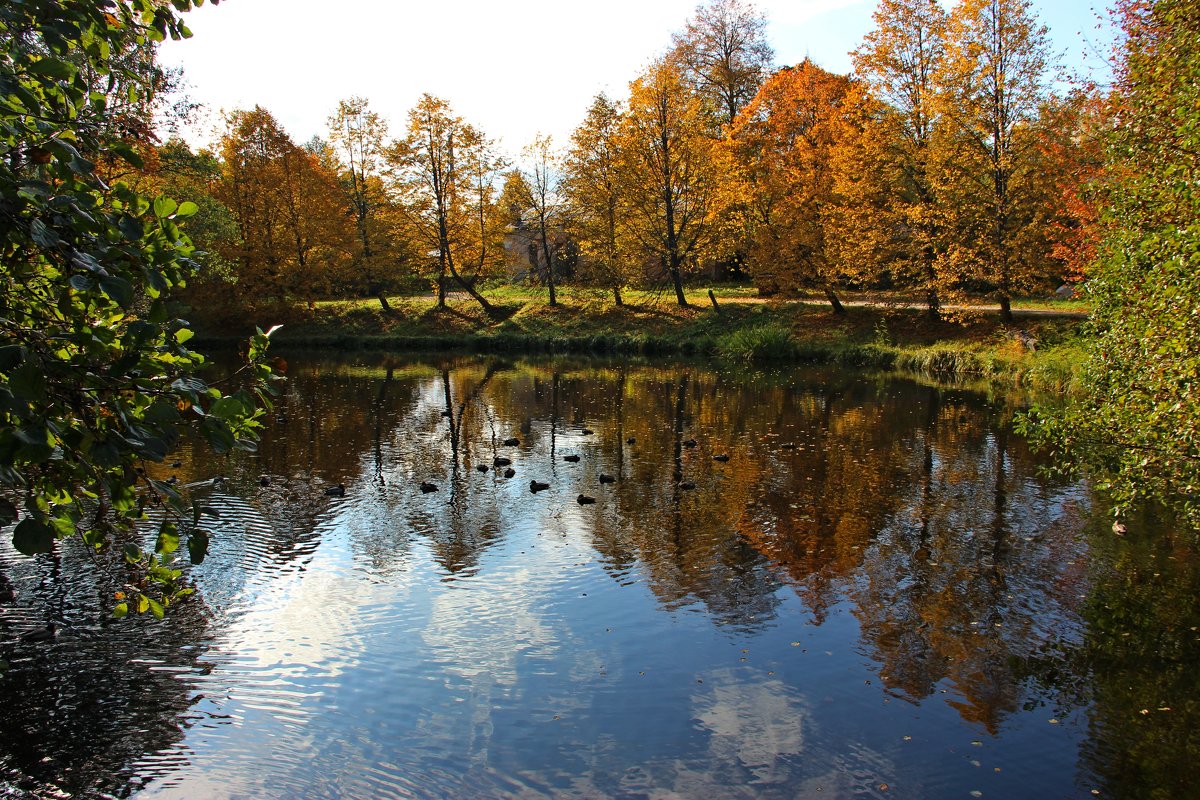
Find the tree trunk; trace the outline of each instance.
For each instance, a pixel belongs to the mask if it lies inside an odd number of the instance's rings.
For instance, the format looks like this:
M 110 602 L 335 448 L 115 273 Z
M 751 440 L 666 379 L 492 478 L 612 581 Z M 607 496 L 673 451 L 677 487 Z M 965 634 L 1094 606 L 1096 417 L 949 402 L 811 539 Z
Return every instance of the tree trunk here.
M 549 293 L 549 305 L 555 307 L 557 304 L 554 269 L 554 261 L 549 250 L 545 225 L 542 222 L 540 231 L 541 247 L 544 261 L 546 266 L 547 282 Z
M 618 308 L 624 306 L 623 299 L 621 293 L 621 287 L 618 285 L 614 285 L 613 289 L 614 293 L 614 298 L 615 304 Z
M 824 291 L 827 298 L 831 305 L 833 312 L 838 315 L 844 315 L 846 312 L 845 308 L 831 287 L 825 285 Z
M 1004 294 L 999 297 L 1000 312 L 1002 321 L 1006 323 L 1011 323 L 1014 319 L 1011 306 L 1011 300 L 1007 294 Z
M 671 277 L 677 300 L 679 307 L 689 307 L 689 304 L 684 293 L 682 286 L 680 269 L 676 255 L 672 252 L 668 262 L 669 273 Z
M 708 296 L 710 300 L 714 310 L 719 316 L 720 313 L 720 309 L 715 295 L 712 289 L 708 289 Z
M 390 315 L 394 313 L 394 310 L 391 306 L 384 293 L 381 291 L 376 294 L 376 297 L 381 306 L 383 312 Z
M 498 313 L 496 308 L 474 288 L 472 282 L 466 280 L 459 274 L 454 266 L 452 261 L 448 261 L 448 267 L 453 277 L 457 282 L 480 306 L 489 317 L 495 318 Z

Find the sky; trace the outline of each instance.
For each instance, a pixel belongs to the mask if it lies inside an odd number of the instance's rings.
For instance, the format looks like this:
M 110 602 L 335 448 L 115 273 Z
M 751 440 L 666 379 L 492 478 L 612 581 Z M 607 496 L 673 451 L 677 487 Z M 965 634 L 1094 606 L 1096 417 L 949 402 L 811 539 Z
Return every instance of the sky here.
M 640 70 L 670 45 L 671 33 L 682 30 L 698 0 L 610 0 L 600 3 L 571 0 L 319 0 L 224 0 L 218 7 L 207 4 L 185 16 L 194 38 L 164 44 L 160 55 L 165 64 L 183 67 L 190 97 L 208 109 L 186 135 L 195 146 L 215 141 L 221 112 L 260 105 L 270 111 L 298 144 L 326 134 L 328 118 L 341 99 L 361 95 L 388 123 L 393 136 L 400 135 L 408 110 L 424 91 L 444 98 L 462 116 L 514 154 L 541 132 L 563 145 L 598 91 L 620 99 Z M 769 18 L 768 35 L 780 65 L 797 63 L 807 57 L 832 72 L 850 72 L 849 54 L 871 28 L 875 0 L 758 0 L 753 4 Z M 1101 63 L 1089 53 L 1104 52 L 1112 35 L 1098 23 L 1104 0 L 1032 0 L 1035 11 L 1050 30 L 1051 45 L 1069 67 Z

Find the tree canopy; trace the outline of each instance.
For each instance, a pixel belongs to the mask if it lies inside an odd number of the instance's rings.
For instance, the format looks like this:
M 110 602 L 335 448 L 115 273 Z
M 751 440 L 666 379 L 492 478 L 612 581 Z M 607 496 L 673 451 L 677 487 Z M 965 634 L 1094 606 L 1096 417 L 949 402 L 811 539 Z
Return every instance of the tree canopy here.
M 178 13 L 199 4 L 199 0 L 177 0 L 170 5 L 148 0 L 31 0 L 0 6 L 0 272 L 0 524 L 14 523 L 13 546 L 27 554 L 51 551 L 59 538 L 78 537 L 97 550 L 111 544 L 115 532 L 140 520 L 149 506 L 166 503 L 186 518 L 188 548 L 194 561 L 203 558 L 208 539 L 174 486 L 148 478 L 142 464 L 164 460 L 187 425 L 195 425 L 217 451 L 253 447 L 271 370 L 262 363 L 267 335 L 256 335 L 249 350 L 253 379 L 247 387 L 227 394 L 198 376 L 205 359 L 187 347 L 193 333 L 168 296 L 195 273 L 194 249 L 185 232 L 187 220 L 199 210 L 195 203 L 142 195 L 126 182 L 105 183 L 96 164 L 113 158 L 141 167 L 137 147 L 148 136 L 157 75 L 152 46 L 166 37 L 190 36 Z M 179 518 L 167 517 L 152 554 L 130 543 L 124 556 L 144 577 L 116 607 L 119 615 L 133 608 L 160 613 L 186 589 L 168 560 L 180 544 Z M 123 102 L 100 89 L 124 86 Z

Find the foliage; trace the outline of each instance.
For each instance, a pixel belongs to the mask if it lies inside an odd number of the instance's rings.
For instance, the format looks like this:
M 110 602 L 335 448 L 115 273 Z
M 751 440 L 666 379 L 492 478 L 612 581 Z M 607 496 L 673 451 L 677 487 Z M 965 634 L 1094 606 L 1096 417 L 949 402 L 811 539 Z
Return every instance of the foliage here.
M 949 15 L 946 51 L 937 76 L 937 113 L 944 119 L 933 139 L 934 180 L 944 243 L 940 268 L 962 282 L 990 292 L 1000 304 L 1006 321 L 1011 321 L 1011 299 L 1015 294 L 1039 287 L 1054 269 L 1047 266 L 1051 245 L 1047 239 L 1050 186 L 1044 176 L 1044 163 L 1037 133 L 1040 110 L 1049 96 L 1044 80 L 1050 61 L 1046 28 L 1038 23 L 1027 0 L 962 0 Z
M 139 167 L 136 149 L 147 122 L 125 114 L 148 103 L 155 85 L 128 55 L 165 38 L 190 35 L 173 8 L 186 11 L 200 1 L 178 0 L 171 5 L 145 0 L 32 0 L 0 6 L 0 98 L 0 269 L 4 277 L 0 303 L 0 522 L 14 526 L 13 545 L 26 555 L 52 551 L 58 539 L 77 536 L 97 550 L 144 516 L 146 507 L 165 502 L 188 519 L 188 548 L 195 562 L 203 557 L 208 541 L 176 488 L 147 478 L 142 465 L 165 459 L 186 425 L 195 424 L 217 452 L 253 447 L 271 370 L 262 363 L 268 335 L 256 335 L 250 347 L 251 387 L 225 394 L 196 375 L 205 360 L 186 346 L 193 333 L 167 298 L 194 273 L 193 247 L 180 227 L 199 210 L 195 203 L 141 195 L 126 182 L 105 183 L 96 172 L 99 161 L 120 159 Z M 117 614 L 133 609 L 161 614 L 166 605 L 187 592 L 168 560 L 182 540 L 175 521 L 163 522 L 153 555 L 129 545 L 125 556 L 141 574 Z M 112 105 L 94 86 L 125 84 L 128 103 Z
M 839 232 L 836 257 L 843 270 L 856 265 L 861 278 L 864 265 L 873 265 L 897 284 L 913 286 L 923 294 L 929 311 L 936 316 L 952 283 L 936 267 L 941 246 L 936 198 L 930 170 L 931 146 L 940 119 L 935 102 L 936 78 L 945 52 L 946 14 L 936 0 L 881 0 L 874 14 L 876 27 L 853 54 L 856 76 L 866 84 L 874 103 L 858 137 L 848 137 L 834 154 L 836 190 L 840 199 L 835 211 Z
M 1121 10 L 1127 40 L 1118 89 L 1121 94 L 1109 147 L 1110 172 L 1105 194 L 1105 237 L 1089 288 L 1094 302 L 1094 339 L 1084 378 L 1089 398 L 1058 415 L 1043 409 L 1026 419 L 1026 427 L 1061 453 L 1063 464 L 1091 467 L 1111 493 L 1116 513 L 1141 500 L 1160 500 L 1181 510 L 1193 525 L 1200 526 L 1200 325 L 1200 221 L 1200 54 L 1194 45 L 1200 35 L 1200 4 L 1194 0 L 1123 3 Z
M 861 91 L 847 77 L 830 73 L 807 60 L 794 67 L 782 69 L 769 79 L 733 126 L 730 136 L 746 187 L 743 197 L 751 231 L 748 266 L 757 284 L 770 290 L 794 291 L 801 288 L 818 287 L 825 290 L 836 311 L 842 309 L 832 289 L 838 283 L 837 267 L 830 253 L 830 217 L 835 203 L 832 153 L 859 127 L 863 108 Z
M 770 70 L 774 54 L 767 40 L 766 18 L 753 7 L 738 0 L 711 0 L 707 4 L 698 6 L 682 32 L 675 36 L 671 59 L 677 62 L 692 91 L 702 99 L 706 113 L 713 121 L 715 132 L 719 133 L 721 126 L 730 126 L 745 105 L 754 97 Z
M 407 260 L 396 230 L 395 215 L 383 183 L 387 125 L 379 115 L 370 109 L 368 101 L 358 96 L 340 102 L 329 120 L 330 138 L 341 163 L 340 182 L 348 201 L 354 223 L 355 243 L 352 253 L 352 279 L 369 294 L 376 297 L 385 311 L 391 311 L 384 292 L 394 280 L 398 265 Z
M 238 264 L 239 296 L 250 304 L 273 300 L 277 302 L 290 295 L 310 297 L 329 292 L 329 288 L 345 281 L 350 238 L 347 208 L 330 165 L 321 161 L 320 154 L 297 146 L 269 112 L 258 106 L 249 111 L 234 111 L 227 116 L 227 130 L 220 143 L 223 172 L 218 194 L 237 222 L 239 237 L 231 243 L 226 256 Z
M 688 305 L 682 286 L 682 274 L 705 257 L 717 254 L 727 222 L 724 214 L 729 200 L 724 184 L 730 172 L 725 148 L 708 136 L 700 98 L 689 92 L 680 69 L 669 60 L 659 60 L 631 85 L 628 109 L 621 126 L 618 143 L 620 187 L 623 208 L 622 233 L 628 252 L 659 266 L 660 274 L 670 279 L 678 305 Z
M 621 111 L 620 107 L 601 93 L 593 101 L 584 120 L 573 134 L 566 158 L 563 191 L 568 206 L 570 231 L 579 244 L 585 270 L 596 283 L 611 288 L 617 306 L 623 304 L 622 289 L 635 277 L 621 249 L 618 218 L 622 203 L 618 152 Z
M 482 132 L 456 115 L 445 100 L 425 93 L 409 112 L 407 137 L 390 145 L 386 155 L 390 172 L 390 185 L 418 241 L 418 251 L 428 253 L 428 262 L 437 266 L 434 281 L 439 307 L 445 307 L 448 280 L 452 278 L 488 313 L 495 312 L 491 305 L 461 273 L 460 265 L 470 263 L 474 251 L 479 269 L 486 267 L 486 226 L 476 224 L 476 220 L 486 218 L 491 200 L 490 181 L 501 167 L 492 145 Z

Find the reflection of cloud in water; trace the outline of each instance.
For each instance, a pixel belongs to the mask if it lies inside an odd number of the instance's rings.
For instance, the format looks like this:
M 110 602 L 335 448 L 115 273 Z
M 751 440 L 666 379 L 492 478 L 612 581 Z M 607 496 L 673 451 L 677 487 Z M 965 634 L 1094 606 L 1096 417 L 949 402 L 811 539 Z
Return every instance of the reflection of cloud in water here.
M 710 675 L 704 683 L 711 688 L 695 697 L 696 718 L 710 735 L 709 756 L 713 764 L 738 764 L 750 771 L 758 782 L 775 783 L 786 781 L 791 773 L 787 759 L 804 751 L 806 726 L 811 725 L 811 714 L 805 703 L 781 680 L 760 675 L 757 680 L 727 669 Z

